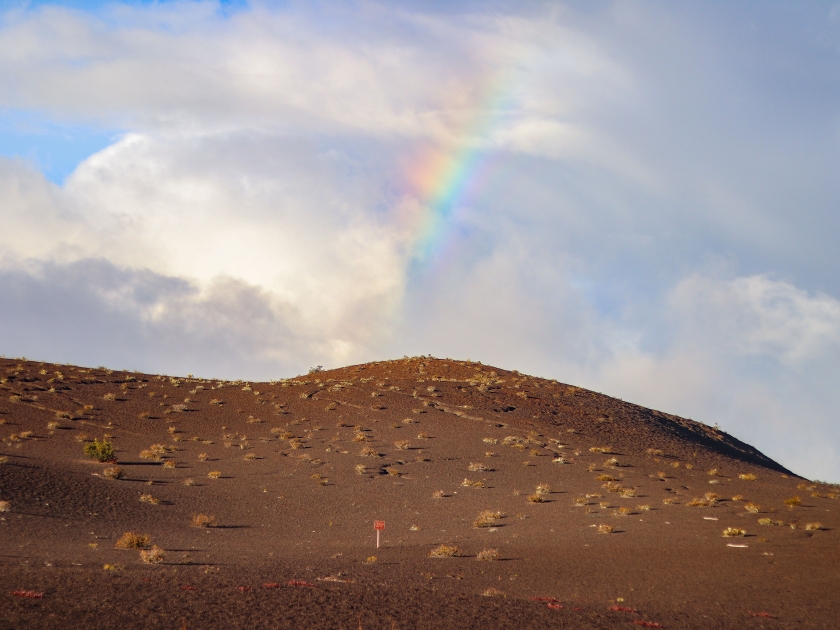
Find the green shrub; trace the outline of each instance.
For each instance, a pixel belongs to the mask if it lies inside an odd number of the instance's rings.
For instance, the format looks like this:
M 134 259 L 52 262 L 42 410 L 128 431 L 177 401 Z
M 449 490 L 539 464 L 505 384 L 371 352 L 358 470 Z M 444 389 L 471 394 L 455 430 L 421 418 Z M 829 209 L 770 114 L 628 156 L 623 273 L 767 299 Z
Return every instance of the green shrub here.
M 91 458 L 101 462 L 115 461 L 115 452 L 111 443 L 105 440 L 100 441 L 96 439 L 91 443 L 84 444 L 84 454 Z

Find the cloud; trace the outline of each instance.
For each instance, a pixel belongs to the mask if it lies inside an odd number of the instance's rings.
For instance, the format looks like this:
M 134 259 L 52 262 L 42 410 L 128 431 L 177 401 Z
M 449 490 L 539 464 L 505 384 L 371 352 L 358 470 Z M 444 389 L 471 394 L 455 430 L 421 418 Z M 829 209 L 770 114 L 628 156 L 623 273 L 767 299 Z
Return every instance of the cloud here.
M 6 354 L 170 372 L 263 379 L 300 372 L 310 367 L 421 353 L 468 357 L 587 386 L 643 404 L 722 426 L 801 472 L 840 479 L 840 439 L 835 421 L 840 311 L 838 181 L 831 166 L 838 163 L 836 104 L 840 99 L 829 43 L 836 35 L 818 8 L 797 10 L 783 19 L 759 10 L 742 22 L 717 8 L 620 2 L 583 8 L 555 3 L 470 3 L 438 9 L 420 4 L 256 4 L 228 14 L 212 1 L 142 5 L 109 4 L 87 12 L 47 5 L 4 12 L 0 24 L 0 117 L 46 120 L 51 126 L 120 131 L 110 146 L 84 159 L 60 187 L 23 160 L 0 158 L 0 346 Z M 423 228 L 433 219 L 440 229 L 428 260 L 416 256 Z M 430 214 L 455 177 L 465 192 L 435 217 Z

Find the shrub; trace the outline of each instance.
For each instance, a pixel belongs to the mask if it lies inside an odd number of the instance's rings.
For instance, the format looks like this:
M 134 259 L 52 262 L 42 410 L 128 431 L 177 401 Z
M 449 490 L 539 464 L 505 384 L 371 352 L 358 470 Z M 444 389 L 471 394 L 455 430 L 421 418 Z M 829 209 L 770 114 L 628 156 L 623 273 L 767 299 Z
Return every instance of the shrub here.
M 461 484 L 462 487 L 466 487 L 481 488 L 485 487 L 485 484 L 481 481 L 472 481 L 465 478 Z
M 481 551 L 477 554 L 476 559 L 480 561 L 494 561 L 500 558 L 499 550 L 492 548 L 490 549 L 486 549 Z
M 173 469 L 177 468 L 177 462 L 174 460 L 168 460 L 163 462 L 163 467 L 167 469 Z
M 86 456 L 101 462 L 115 461 L 115 453 L 112 444 L 105 440 L 100 441 L 96 438 L 93 442 L 84 444 L 83 451 Z
M 598 528 L 598 533 L 607 534 L 613 533 L 614 529 L 613 526 L 606 524 L 599 524 L 597 530 Z
M 744 474 L 739 474 L 738 477 L 742 480 L 753 481 L 757 479 L 756 475 L 752 473 L 748 473 Z
M 11 511 L 11 503 L 10 501 L 0 500 L 0 512 L 7 512 Z
M 200 527 L 204 528 L 211 527 L 215 527 L 217 523 L 215 516 L 202 514 L 194 514 L 191 519 L 191 525 L 195 527 Z
M 140 497 L 140 501 L 149 503 L 154 504 L 159 504 L 161 500 L 157 498 L 150 494 L 142 494 Z
M 432 498 L 438 499 L 440 498 L 444 498 L 447 496 L 443 490 L 438 490 L 433 493 Z
M 116 467 L 109 467 L 103 470 L 102 475 L 104 478 L 118 480 L 124 478 L 124 472 L 121 468 L 114 466 Z
M 542 483 L 536 486 L 535 493 L 541 495 L 545 495 L 550 494 L 551 490 L 550 485 Z
M 460 550 L 457 546 L 453 546 L 443 544 L 433 549 L 429 553 L 429 557 L 436 558 L 454 557 L 459 556 Z
M 476 518 L 473 524 L 475 528 L 493 527 L 496 523 L 497 520 L 503 518 L 503 513 L 499 511 L 483 510 Z
M 801 499 L 798 495 L 787 499 L 785 499 L 783 503 L 792 509 L 793 507 L 801 505 Z
M 363 464 L 356 464 L 355 469 L 356 473 L 360 475 L 364 475 L 366 472 L 366 466 Z
M 745 510 L 751 513 L 759 513 L 761 509 L 761 506 L 752 502 L 748 502 L 744 507 Z
M 544 495 L 538 494 L 532 494 L 527 497 L 527 498 L 529 502 L 536 503 L 542 503 L 546 501 Z
M 730 537 L 745 536 L 747 533 L 745 529 L 732 527 L 728 527 L 723 530 L 723 537 Z
M 378 457 L 379 455 L 378 450 L 368 446 L 361 449 L 360 454 L 361 456 L 372 457 Z
M 395 445 L 398 450 L 408 450 L 410 445 L 410 444 L 409 440 L 401 440 L 395 442 Z
M 804 528 L 808 531 L 817 531 L 822 529 L 823 527 L 822 523 L 816 522 L 812 522 L 814 523 L 807 523 Z
M 206 475 L 210 478 L 216 479 L 221 477 L 223 472 L 219 471 L 211 471 Z
M 481 463 L 470 463 L 468 467 L 468 471 L 475 472 L 483 472 L 489 470 L 485 464 Z
M 574 501 L 574 505 L 579 507 L 588 505 L 588 499 L 585 497 L 577 497 Z
M 628 516 L 632 514 L 632 510 L 626 507 L 622 507 L 617 509 L 614 513 L 615 516 Z
M 125 549 L 141 549 L 146 547 L 150 542 L 150 536 L 147 534 L 139 534 L 135 532 L 125 532 L 118 540 L 115 545 L 116 548 Z
M 150 564 L 155 564 L 163 562 L 165 559 L 165 551 L 161 548 L 155 545 L 150 549 L 140 551 L 140 557 L 143 563 Z
M 606 474 L 603 474 L 596 477 L 596 481 L 605 482 L 617 481 L 619 480 L 610 475 Z

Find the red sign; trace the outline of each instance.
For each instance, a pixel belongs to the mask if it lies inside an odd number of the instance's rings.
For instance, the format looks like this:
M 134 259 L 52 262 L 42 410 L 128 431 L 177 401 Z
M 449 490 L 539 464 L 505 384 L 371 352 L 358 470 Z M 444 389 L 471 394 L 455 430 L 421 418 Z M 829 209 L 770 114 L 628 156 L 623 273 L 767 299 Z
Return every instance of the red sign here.
M 384 530 L 385 528 L 385 523 L 386 522 L 377 520 L 378 521 L 374 521 L 374 526 L 375 530 Z

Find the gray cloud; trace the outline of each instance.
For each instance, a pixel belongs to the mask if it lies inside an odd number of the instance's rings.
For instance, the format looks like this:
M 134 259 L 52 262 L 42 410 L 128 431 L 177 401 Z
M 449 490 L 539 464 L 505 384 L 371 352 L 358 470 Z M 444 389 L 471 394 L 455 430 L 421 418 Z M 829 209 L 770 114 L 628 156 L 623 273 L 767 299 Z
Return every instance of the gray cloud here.
M 128 129 L 113 145 L 91 157 L 59 188 L 21 161 L 0 160 L 0 307 L 2 352 L 73 362 L 252 378 L 297 373 L 316 363 L 330 365 L 414 353 L 467 357 L 558 378 L 707 422 L 716 422 L 801 473 L 840 479 L 840 431 L 834 418 L 840 350 L 838 179 L 840 20 L 826 8 L 779 4 L 700 6 L 621 2 L 597 4 L 502 3 L 418 4 L 262 5 L 223 16 L 213 3 L 111 6 L 85 12 L 47 6 L 5 12 L 0 28 L 0 106 L 39 113 L 56 121 Z M 430 238 L 423 228 L 438 198 L 454 201 Z M 436 254 L 426 261 L 415 254 L 424 247 Z

